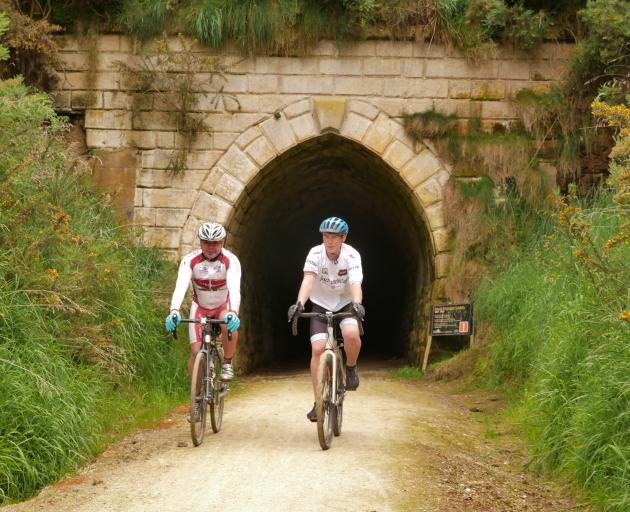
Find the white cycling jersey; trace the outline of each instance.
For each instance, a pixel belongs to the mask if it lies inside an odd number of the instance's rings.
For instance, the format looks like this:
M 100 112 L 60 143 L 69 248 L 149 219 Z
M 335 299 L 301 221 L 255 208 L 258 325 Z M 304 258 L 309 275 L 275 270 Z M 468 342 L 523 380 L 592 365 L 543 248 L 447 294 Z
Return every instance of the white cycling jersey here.
M 178 277 L 171 301 L 171 310 L 179 310 L 192 280 L 193 287 L 193 301 L 203 308 L 209 310 L 213 310 L 225 304 L 227 309 L 238 313 L 241 297 L 240 290 L 241 268 L 238 258 L 231 252 L 224 248 L 215 260 L 208 260 L 199 249 L 184 256 L 179 267 Z
M 304 272 L 311 272 L 316 274 L 316 279 L 310 297 L 312 302 L 330 311 L 335 312 L 351 302 L 352 298 L 349 284 L 354 283 L 362 283 L 363 275 L 360 255 L 355 249 L 344 243 L 341 247 L 338 259 L 334 262 L 327 257 L 324 243 L 312 248 L 308 253 L 304 267 Z

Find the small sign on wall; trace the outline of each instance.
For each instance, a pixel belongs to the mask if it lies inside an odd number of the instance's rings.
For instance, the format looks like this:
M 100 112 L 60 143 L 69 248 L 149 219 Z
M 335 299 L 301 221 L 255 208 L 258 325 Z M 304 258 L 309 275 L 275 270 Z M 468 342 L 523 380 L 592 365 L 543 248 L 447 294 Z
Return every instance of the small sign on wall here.
M 432 306 L 430 325 L 430 336 L 444 336 L 463 335 L 468 336 L 472 335 L 473 329 L 473 309 L 472 304 L 440 304 Z

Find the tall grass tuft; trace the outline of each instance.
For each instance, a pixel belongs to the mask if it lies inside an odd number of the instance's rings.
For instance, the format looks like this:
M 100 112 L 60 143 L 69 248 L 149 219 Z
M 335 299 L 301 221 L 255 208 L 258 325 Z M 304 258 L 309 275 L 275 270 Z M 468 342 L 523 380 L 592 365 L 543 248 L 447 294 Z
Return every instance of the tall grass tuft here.
M 0 504 L 23 499 L 75 468 L 79 463 L 102 447 L 105 432 L 119 432 L 145 415 L 156 416 L 183 396 L 186 386 L 184 357 L 163 334 L 160 309 L 156 300 L 161 275 L 168 267 L 155 251 L 141 246 L 136 232 L 117 225 L 107 199 L 92 190 L 87 167 L 69 156 L 63 138 L 64 120 L 55 114 L 49 98 L 43 94 L 31 95 L 19 80 L 0 81 L 0 230 Z

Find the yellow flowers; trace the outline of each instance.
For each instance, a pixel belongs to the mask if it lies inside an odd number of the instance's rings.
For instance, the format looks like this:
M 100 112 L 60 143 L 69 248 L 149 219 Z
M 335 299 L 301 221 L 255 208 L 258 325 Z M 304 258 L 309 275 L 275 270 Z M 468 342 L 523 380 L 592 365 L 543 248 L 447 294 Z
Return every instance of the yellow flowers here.
M 45 302 L 50 305 L 57 306 L 62 304 L 62 301 L 59 295 L 55 293 L 50 293 L 45 296 Z
M 68 226 L 70 222 L 70 217 L 68 213 L 63 211 L 57 211 L 52 214 L 51 219 L 52 220 L 51 224 L 55 227 L 61 225 Z
M 630 128 L 630 109 L 626 106 L 621 104 L 619 105 L 609 105 L 606 103 L 599 101 L 595 101 L 592 105 L 592 109 L 593 115 L 600 118 L 610 127 L 619 127 L 624 131 Z
M 630 323 L 630 310 L 624 310 L 619 316 L 619 320 L 624 321 Z
M 45 270 L 45 272 L 47 276 L 51 281 L 55 281 L 57 278 L 59 274 L 59 272 L 55 269 L 53 268 L 49 268 Z

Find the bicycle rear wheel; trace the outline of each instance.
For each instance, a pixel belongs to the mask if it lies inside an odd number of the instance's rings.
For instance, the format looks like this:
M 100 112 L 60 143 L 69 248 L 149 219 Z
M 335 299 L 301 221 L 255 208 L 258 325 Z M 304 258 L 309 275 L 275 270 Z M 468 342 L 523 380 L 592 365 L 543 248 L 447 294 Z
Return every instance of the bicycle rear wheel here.
M 316 399 L 317 423 L 318 436 L 320 445 L 323 450 L 330 448 L 333 432 L 333 427 L 335 411 L 334 411 L 332 381 L 333 373 L 333 355 L 328 352 L 324 352 L 320 358 L 318 370 L 318 383 Z
M 208 391 L 212 393 L 210 400 L 210 416 L 212 429 L 214 433 L 218 433 L 222 424 L 224 405 L 225 391 L 224 387 L 228 386 L 221 381 L 221 359 L 217 351 L 213 349 L 212 353 L 214 372 L 212 380 L 212 389 Z
M 206 372 L 207 367 L 206 362 L 207 353 L 203 351 L 199 351 L 194 361 L 191 382 L 190 405 L 189 411 L 190 417 L 190 424 L 192 441 L 195 446 L 199 446 L 202 442 L 205 433 L 207 405 L 206 398 L 208 395 Z

